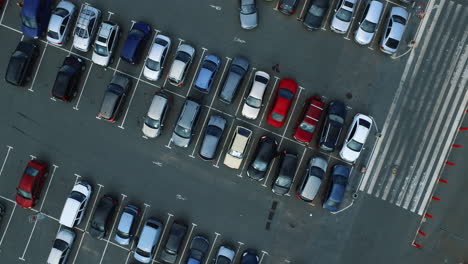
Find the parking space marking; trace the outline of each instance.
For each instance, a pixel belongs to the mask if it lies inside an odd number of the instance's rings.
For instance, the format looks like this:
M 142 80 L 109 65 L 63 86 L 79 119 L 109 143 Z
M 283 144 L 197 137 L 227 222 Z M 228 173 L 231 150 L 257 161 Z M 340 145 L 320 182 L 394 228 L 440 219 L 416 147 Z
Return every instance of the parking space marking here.
M 226 136 L 226 140 L 225 140 L 221 149 L 222 150 L 224 150 L 227 142 L 228 142 L 230 138 L 229 136 L 231 133 L 231 131 L 235 122 L 235 120 L 232 120 L 232 122 L 227 135 Z M 222 156 L 223 152 L 224 151 L 220 151 L 218 159 L 216 164 L 212 166 L 219 168 L 219 162 Z
M 164 146 L 167 147 L 165 148 L 172 149 L 170 145 L 171 145 L 172 141 L 172 137 L 171 137 L 167 145 Z
M 304 150 L 301 157 L 298 165 L 292 180 L 291 187 L 287 194 L 291 195 L 290 194 L 291 190 L 295 181 L 297 175 L 299 171 L 299 168 L 301 168 L 301 165 L 302 163 L 307 150 L 307 148 L 304 148 Z
M 207 264 L 210 260 L 211 255 L 217 240 L 220 235 L 220 233 L 214 232 L 215 236 L 215 238 L 213 242 L 212 244 L 211 242 L 211 246 L 209 252 L 209 253 L 205 261 L 205 264 Z
M 114 71 L 113 76 L 115 76 L 117 72 L 121 73 L 122 72 L 118 71 L 118 66 L 119 66 L 121 60 L 120 56 L 118 60 L 115 68 L 113 68 L 113 70 Z M 112 68 L 108 67 L 108 68 L 112 69 Z
M 261 252 L 262 252 L 261 258 L 260 259 L 259 264 L 261 264 L 263 259 L 265 255 L 269 255 L 268 252 L 262 250 Z
M 303 14 L 307 5 L 308 1 L 309 0 L 305 0 L 300 14 L 297 18 L 298 21 L 302 21 L 303 19 Z
M 249 147 L 246 154 L 245 159 L 242 160 L 243 163 L 239 174 L 237 174 L 238 177 L 243 178 L 243 172 L 246 165 L 250 159 L 249 160 L 250 154 L 251 152 L 254 147 L 253 146 L 254 142 L 252 139 L 250 143 L 249 141 Z
M 295 109 L 297 105 L 297 103 L 300 97 L 301 93 L 304 89 L 303 87 L 299 86 L 300 89 L 298 94 L 294 101 L 294 105 L 293 106 L 292 111 L 288 112 L 288 115 L 290 115 L 290 118 L 288 118 L 283 134 L 279 144 L 279 147 L 281 147 L 281 145 L 285 136 L 288 131 L 288 128 L 292 118 L 292 114 L 295 113 Z
M 13 148 L 12 146 L 7 145 L 8 150 L 1 167 L 0 170 L 0 176 L 1 176 L 4 169 L 4 167 L 6 163 L 10 153 Z
M 273 8 L 273 10 L 278 11 L 278 7 L 279 3 L 280 0 L 278 0 Z
M 157 261 L 155 259 L 158 254 L 160 248 L 162 243 L 162 241 L 166 232 L 167 228 L 171 218 L 172 217 L 175 215 L 168 213 L 168 217 L 165 224 L 160 238 L 160 242 L 159 242 L 153 257 L 152 262 L 153 263 Z
M 151 205 L 144 203 L 144 207 L 142 215 L 139 220 L 139 221 L 135 234 L 139 234 L 141 226 L 143 222 L 144 218 L 146 214 L 147 208 Z M 130 249 L 127 256 L 125 263 L 126 264 L 128 263 L 130 256 L 132 252 L 132 249 L 134 245 L 135 241 L 133 238 L 129 248 Z
M 29 155 L 31 159 L 32 160 L 38 159 L 37 158 L 37 157 L 33 155 Z
M 258 126 L 260 126 L 262 123 L 266 113 L 268 112 L 269 108 L 269 104 L 271 100 L 272 96 L 276 90 L 277 80 L 278 82 L 279 78 L 280 77 L 274 76 L 275 80 L 273 87 L 270 92 L 269 98 L 268 99 L 265 105 L 265 108 L 263 109 L 263 113 Z
M 41 56 L 36 70 L 32 81 L 31 86 L 28 90 L 28 91 L 33 92 L 34 92 L 33 88 L 35 83 L 36 78 L 38 73 L 43 59 L 46 52 L 48 46 L 48 42 L 44 43 L 46 44 Z
M 241 248 L 244 246 L 242 245 L 246 245 L 242 242 L 238 241 L 237 244 L 238 242 L 238 247 L 237 247 L 233 262 L 236 263 L 237 263 L 236 260 L 238 257 L 237 257 Z
M 126 110 L 121 124 L 118 127 L 122 129 L 124 129 L 124 124 L 133 100 L 135 93 L 138 87 L 138 85 L 144 69 L 145 67 L 145 63 L 144 63 L 141 70 L 135 86 L 134 88 L 131 96 Z
M 3 19 L 7 8 L 9 3 L 9 0 L 7 0 L 5 4 L 4 5 L 3 11 L 0 19 L 0 25 L 3 21 Z
M 330 2 L 330 7 L 328 11 L 325 19 L 323 23 L 323 25 L 321 29 L 325 31 L 326 31 L 326 27 L 328 22 L 329 22 L 329 18 L 332 12 L 335 8 L 334 9 L 335 4 L 336 4 L 334 0 L 333 0 L 331 4 Z
M 0 24 L 2 26 L 15 32 L 21 34 L 23 34 L 22 31 L 19 30 L 11 27 L 4 24 Z
M 7 232 L 11 221 L 14 214 L 15 210 L 17 206 L 16 202 L 14 202 L 14 206 L 8 221 L 3 233 L 3 234 L 0 240 L 0 246 L 2 245 L 4 238 Z
M 377 32 L 381 24 L 382 20 L 384 20 L 384 15 L 386 12 L 389 1 L 387 1 L 389 0 L 385 1 L 385 5 L 381 14 L 379 18 L 378 24 L 376 26 L 376 32 L 373 39 L 368 47 L 369 49 L 374 50 L 373 47 L 374 46 L 375 46 L 377 39 Z
M 275 157 L 272 162 L 270 166 L 269 167 L 266 178 L 265 179 L 265 180 L 261 186 L 265 187 L 265 188 L 267 187 L 266 182 L 267 184 L 272 168 L 273 168 L 275 163 L 278 158 L 276 157 Z
M 91 64 L 88 70 L 88 73 L 87 73 L 82 87 L 76 104 L 73 108 L 73 109 L 78 111 L 79 109 L 78 107 L 81 100 L 82 95 L 85 88 L 91 71 L 94 64 L 94 63 L 91 62 Z
M 251 79 L 253 74 L 256 70 L 256 68 L 254 66 L 252 69 L 246 85 L 242 94 L 241 100 L 237 108 L 234 116 L 237 116 L 238 112 L 240 110 L 241 104 L 242 106 L 245 99 L 244 97 L 247 90 L 250 90 L 251 86 Z
M 114 13 L 110 11 L 107 11 L 109 15 L 108 16 L 107 20 L 110 20 L 111 17 Z
M 353 30 L 356 19 L 355 19 L 360 6 L 363 1 L 358 1 L 358 2 L 357 6 L 355 10 L 356 10 L 353 15 L 351 23 L 346 36 L 345 39 L 350 40 L 349 37 L 350 34 Z
M 190 85 L 187 92 L 185 97 L 188 97 L 189 94 L 194 82 L 196 77 L 197 77 L 198 71 L 202 61 L 203 61 L 204 55 L 207 50 L 206 48 L 202 47 L 203 52 L 202 53 L 199 60 L 198 65 L 197 65 L 195 73 L 193 77 Z
M 80 177 L 81 179 L 81 175 L 74 173 L 75 178 L 76 176 L 75 183 L 75 185 Z
M 192 232 L 193 234 L 193 231 L 197 225 L 198 224 L 192 223 L 192 226 L 186 239 L 186 241 L 181 255 L 180 256 L 178 264 L 182 264 L 181 263 L 184 258 L 184 255 L 187 248 L 189 241 L 190 243 Z

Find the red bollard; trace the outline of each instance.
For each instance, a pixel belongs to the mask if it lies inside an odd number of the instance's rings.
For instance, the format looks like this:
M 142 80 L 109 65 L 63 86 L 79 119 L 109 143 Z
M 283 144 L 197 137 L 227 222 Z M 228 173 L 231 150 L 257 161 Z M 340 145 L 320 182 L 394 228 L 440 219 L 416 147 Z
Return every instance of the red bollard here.
M 446 183 L 447 185 L 448 181 L 441 179 L 440 179 L 437 181 L 444 183 Z
M 415 242 L 413 242 L 412 245 L 420 249 L 423 247 L 419 244 Z
M 460 127 L 459 130 L 468 130 L 468 127 Z
M 454 166 L 455 164 L 456 163 L 446 161 L 445 164 L 450 166 Z
M 461 145 L 457 145 L 455 144 L 451 146 L 454 148 L 460 148 L 463 146 Z
M 437 197 L 433 196 L 432 195 L 432 200 L 440 201 L 441 199 Z
M 418 233 L 423 236 L 426 236 L 426 233 L 425 233 L 420 230 L 418 230 Z
M 432 219 L 433 219 L 433 216 L 431 214 L 427 213 L 426 212 L 425 217 Z

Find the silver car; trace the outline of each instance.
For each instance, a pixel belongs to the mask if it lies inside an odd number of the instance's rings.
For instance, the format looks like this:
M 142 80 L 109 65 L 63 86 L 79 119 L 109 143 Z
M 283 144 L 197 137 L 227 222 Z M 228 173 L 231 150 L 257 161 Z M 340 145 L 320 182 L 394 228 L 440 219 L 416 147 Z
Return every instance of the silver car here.
M 371 43 L 377 29 L 383 9 L 383 5 L 381 1 L 373 0 L 368 2 L 365 9 L 361 19 L 359 23 L 359 26 L 354 35 L 355 40 L 358 44 L 365 45 Z
M 73 47 L 81 51 L 86 52 L 88 51 L 91 44 L 92 39 L 98 28 L 98 24 L 101 16 L 101 12 L 100 10 L 89 5 L 85 5 L 82 10 L 78 16 L 77 21 L 74 32 Z
M 47 264 L 53 264 L 66 263 L 76 236 L 75 232 L 70 229 L 62 228 L 57 234 L 47 260 Z
M 391 54 L 395 53 L 398 49 L 400 43 L 407 23 L 408 17 L 408 12 L 404 8 L 398 7 L 393 7 L 390 11 L 384 32 L 382 35 L 380 49 L 383 53 Z
M 308 166 L 307 172 L 303 179 L 302 183 L 299 187 L 298 193 L 297 197 L 307 202 L 312 202 L 314 199 L 319 189 L 327 171 L 328 163 L 324 158 L 319 157 L 315 157 L 310 159 Z
M 243 29 L 250 30 L 256 28 L 258 25 L 258 16 L 257 9 L 255 4 L 255 0 L 240 0 L 240 18 L 241 26 Z
M 152 102 L 145 118 L 143 126 L 142 131 L 144 135 L 150 138 L 154 138 L 158 137 L 161 133 L 165 118 L 167 114 L 169 107 L 169 96 L 163 92 L 159 92 L 154 95 Z
M 331 30 L 337 33 L 341 34 L 345 34 L 348 30 L 351 24 L 351 22 L 354 13 L 357 0 L 339 0 L 337 3 L 335 10 L 335 14 L 334 15 L 330 26 Z
M 74 14 L 76 9 L 75 5 L 70 2 L 66 1 L 61 1 L 54 10 L 50 18 L 47 33 L 47 38 L 48 42 L 58 46 L 63 46 L 67 40 L 69 35 L 69 32 L 73 22 Z
M 138 243 L 134 252 L 134 258 L 138 261 L 142 263 L 149 263 L 152 261 L 155 250 L 156 245 L 158 244 L 161 237 L 163 227 L 162 223 L 154 219 L 150 218 L 145 223 L 140 234 L 139 238 Z
M 120 28 L 118 24 L 110 21 L 103 21 L 100 26 L 94 44 L 92 59 L 93 62 L 101 66 L 107 67 L 111 61 L 113 57 L 113 53 L 116 46 L 119 35 Z
M 124 208 L 117 226 L 114 239 L 118 244 L 123 245 L 129 245 L 130 241 L 132 237 L 132 232 L 134 228 L 134 224 L 135 224 L 140 211 L 138 207 L 134 205 L 129 204 Z
M 188 71 L 195 55 L 195 49 L 190 45 L 186 44 L 182 44 L 177 49 L 175 57 L 168 75 L 168 81 L 173 85 L 178 86 L 182 86 Z
M 144 68 L 143 74 L 145 78 L 151 81 L 157 81 L 160 77 L 162 70 L 163 72 L 165 62 L 171 45 L 171 41 L 169 37 L 162 35 L 157 35 L 152 45 L 148 54 Z
M 184 104 L 178 120 L 174 129 L 171 141 L 177 146 L 185 148 L 190 144 L 193 133 L 194 135 L 194 130 L 200 111 L 201 105 L 197 102 L 190 99 L 187 99 Z

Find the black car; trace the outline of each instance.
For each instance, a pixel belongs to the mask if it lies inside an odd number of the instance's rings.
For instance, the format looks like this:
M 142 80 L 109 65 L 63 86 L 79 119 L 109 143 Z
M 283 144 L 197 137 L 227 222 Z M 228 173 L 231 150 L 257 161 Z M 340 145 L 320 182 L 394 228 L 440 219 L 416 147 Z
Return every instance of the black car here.
M 297 168 L 298 162 L 298 158 L 296 154 L 289 153 L 285 150 L 282 154 L 281 161 L 279 168 L 277 177 L 274 182 L 272 188 L 273 193 L 280 195 L 284 195 L 289 192 Z
M 293 15 L 296 10 L 298 3 L 299 5 L 299 0 L 280 0 L 278 4 L 278 10 L 284 14 L 287 15 Z
M 91 222 L 90 235 L 94 238 L 100 239 L 105 237 L 108 227 L 110 221 L 114 212 L 115 208 L 118 203 L 119 202 L 112 197 L 105 194 L 100 200 L 94 212 Z
M 62 100 L 66 102 L 71 101 L 76 94 L 78 86 L 79 81 L 81 77 L 82 73 L 85 69 L 85 65 L 84 60 L 77 56 L 71 55 L 65 58 L 63 64 L 60 68 L 53 86 L 52 92 L 52 96 L 58 99 Z
M 240 264 L 258 264 L 259 262 L 259 258 L 257 254 L 254 250 L 247 250 L 243 252 Z
M 17 46 L 10 59 L 6 72 L 5 77 L 5 81 L 13 85 L 18 86 L 24 86 L 27 80 L 30 78 L 32 67 L 35 61 L 39 54 L 39 50 L 38 45 L 32 42 L 28 41 L 21 41 Z
M 113 77 L 105 92 L 98 117 L 106 120 L 110 122 L 115 122 L 121 110 L 124 103 L 125 96 L 131 84 L 131 80 L 126 76 L 122 74 L 117 74 L 113 76 Z
M 247 175 L 251 178 L 259 181 L 264 178 L 269 166 L 271 162 L 277 155 L 278 142 L 272 137 L 266 136 L 262 136 L 259 140 L 254 156 L 255 157 L 249 166 L 247 170 Z
M 222 89 L 219 95 L 220 100 L 225 103 L 230 104 L 234 101 L 238 88 L 241 84 L 249 68 L 250 63 L 247 59 L 241 56 L 238 56 L 234 58 L 229 70 Z
M 303 21 L 303 25 L 309 30 L 316 30 L 320 28 L 322 24 L 324 18 L 329 8 L 329 0 L 313 0 L 305 16 Z
M 190 249 L 187 263 L 202 263 L 204 260 L 209 249 L 209 240 L 202 236 L 195 236 L 192 240 L 190 247 Z
M 184 240 L 185 236 L 187 232 L 187 226 L 176 222 L 175 221 L 172 225 L 169 235 L 160 257 L 163 262 L 168 263 L 175 263 L 179 253 L 182 244 Z
M 326 118 L 322 131 L 320 138 L 319 145 L 320 149 L 331 152 L 336 148 L 339 139 L 342 132 L 347 111 L 346 106 L 344 103 L 337 101 L 332 101 L 328 107 Z

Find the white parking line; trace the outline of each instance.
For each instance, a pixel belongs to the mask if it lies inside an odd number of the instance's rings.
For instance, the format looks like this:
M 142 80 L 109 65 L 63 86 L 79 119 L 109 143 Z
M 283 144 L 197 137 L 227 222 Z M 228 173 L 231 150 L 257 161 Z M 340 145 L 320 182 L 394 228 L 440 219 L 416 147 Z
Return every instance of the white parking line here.
M 139 82 L 143 72 L 145 63 L 144 63 L 141 70 L 135 86 L 132 93 L 130 100 L 128 104 L 128 106 L 126 110 L 121 124 L 120 124 L 119 128 L 124 129 L 124 126 L 123 126 L 126 120 L 127 115 L 131 106 L 135 93 L 138 87 Z
M 256 69 L 254 66 L 252 69 L 249 77 L 245 88 L 244 89 L 241 99 L 241 100 L 237 108 L 234 116 L 237 116 L 238 112 L 243 104 L 245 94 L 247 90 L 250 90 L 251 83 L 251 79 L 253 74 L 256 70 Z
M 353 32 L 354 24 L 355 20 L 356 21 L 355 17 L 356 19 L 357 12 L 358 11 L 360 6 L 363 1 L 358 1 L 358 2 L 357 6 L 355 10 L 357 11 L 355 12 L 354 11 L 354 15 L 353 17 L 349 28 L 348 31 L 347 35 L 345 39 L 351 40 L 349 38 L 350 33 Z
M 270 94 L 268 100 L 265 105 L 264 110 L 263 108 L 263 113 L 259 123 L 259 127 L 261 125 L 266 113 L 269 111 L 269 104 L 274 93 L 275 93 L 276 89 L 277 82 L 279 79 L 279 77 L 275 76 L 275 81 L 273 86 L 270 92 Z
M 292 188 L 293 190 L 293 185 L 295 181 L 297 175 L 301 167 L 301 165 L 302 163 L 307 150 L 307 148 L 304 148 L 304 150 L 302 154 L 301 158 L 296 170 L 293 178 L 292 181 L 291 187 L 289 191 L 288 192 L 289 195 L 291 191 Z
M 270 165 L 269 169 L 268 170 L 267 175 L 265 179 L 265 180 L 261 186 L 265 187 L 265 188 L 267 187 L 266 183 L 267 183 L 272 170 L 272 167 L 273 169 L 275 163 L 278 158 L 276 157 L 275 157 Z
M 221 149 L 221 150 L 225 150 L 224 149 L 226 145 L 226 144 L 230 138 L 231 131 L 235 122 L 235 120 L 232 120 L 232 122 L 227 135 L 226 134 L 226 138 Z M 219 168 L 219 166 L 218 165 L 223 153 L 223 151 L 220 151 L 218 159 L 216 164 L 212 166 Z
M 33 88 L 35 83 L 36 78 L 38 73 L 43 59 L 46 52 L 48 46 L 48 42 L 44 43 L 46 44 L 42 54 L 40 58 L 39 62 L 32 81 L 31 86 L 28 90 L 28 91 L 33 92 L 34 92 Z
M 198 71 L 202 61 L 203 61 L 204 55 L 207 50 L 206 48 L 202 47 L 203 52 L 202 53 L 197 66 L 195 73 L 193 77 L 190 85 L 187 92 L 185 97 L 188 97 L 189 94 L 194 82 L 196 77 L 198 73 Z
M 237 263 L 236 259 L 239 257 L 237 257 L 239 254 L 239 252 L 242 247 L 243 247 L 244 243 L 239 241 L 238 242 L 239 246 L 237 247 L 234 259 L 234 261 L 232 262 Z
M 247 152 L 245 156 L 245 159 L 242 160 L 242 164 L 243 163 L 239 174 L 237 174 L 238 177 L 243 178 L 243 172 L 246 165 L 250 159 L 250 154 L 253 148 L 254 141 L 252 139 L 251 142 L 250 141 L 249 146 Z
M 13 148 L 12 146 L 7 146 L 8 150 L 1 167 L 0 170 L 0 176 L 1 176 L 4 169 L 4 167 L 6 163 L 9 156 L 10 152 Z
M 110 11 L 108 11 L 108 15 L 109 13 L 107 20 L 110 20 L 111 17 L 114 13 Z
M 209 251 L 209 255 L 208 253 L 206 260 L 205 258 L 205 264 L 207 264 L 210 260 L 212 258 L 210 258 L 215 245 L 217 240 L 220 235 L 219 233 L 215 232 L 214 231 L 215 235 L 215 238 L 212 244 L 211 243 L 211 247 Z
M 115 76 L 117 72 L 121 73 L 120 72 L 119 70 L 118 72 L 118 67 L 120 63 L 121 59 L 120 56 L 117 62 L 116 67 L 112 70 L 114 71 L 113 76 Z M 110 68 L 109 66 L 108 68 Z
M 167 145 L 165 145 L 166 148 L 171 149 L 171 146 L 170 146 L 172 142 L 172 137 L 171 137 Z
M 76 176 L 75 181 L 75 186 L 76 184 L 77 183 L 79 178 L 81 178 L 81 175 L 74 173 L 75 178 Z
M 334 11 L 336 3 L 334 2 L 336 1 L 332 1 L 332 3 L 330 3 L 328 12 L 327 13 L 325 20 L 323 21 L 323 25 L 321 29 L 325 31 L 326 31 L 326 27 L 328 22 L 329 22 L 329 18 L 332 12 Z
M 9 3 L 9 0 L 8 0 L 4 3 L 3 10 L 0 20 L 0 24 L 2 24 L 5 13 Z
M 307 5 L 308 1 L 309 0 L 305 0 L 300 14 L 297 18 L 298 21 L 302 21 L 303 19 L 303 14 Z
M 262 250 L 261 252 L 262 252 L 261 258 L 260 259 L 259 264 L 261 264 L 263 259 L 265 255 L 269 255 L 268 252 Z
M 198 226 L 194 223 L 192 223 L 192 226 L 189 232 L 189 235 L 187 236 L 185 244 L 181 255 L 180 256 L 178 264 L 181 264 L 183 259 L 184 259 L 184 255 L 188 245 L 191 239 L 191 236 L 195 227 Z
M 40 206 L 39 211 L 41 211 L 43 207 L 49 191 L 50 187 L 51 184 L 55 174 L 57 168 L 59 168 L 60 167 L 54 164 L 53 165 L 53 170 L 49 181 L 47 186 L 46 191 L 44 195 L 44 199 L 43 197 L 42 202 Z
M 175 216 L 169 213 L 168 212 L 168 217 L 164 226 L 163 231 L 160 238 L 160 242 L 159 242 L 153 257 L 152 262 L 153 264 L 155 261 L 155 259 L 158 254 L 160 248 L 166 231 L 170 222 L 171 217 Z
M 38 159 L 37 158 L 37 157 L 33 155 L 29 155 L 31 159 L 32 160 Z
M 85 88 L 91 71 L 94 64 L 94 63 L 91 62 L 91 64 L 88 70 L 88 72 L 85 78 L 84 83 L 81 90 L 76 104 L 73 108 L 73 109 L 78 111 L 79 109 L 78 107 L 81 100 L 82 95 Z
M 295 109 L 297 105 L 297 103 L 300 97 L 301 93 L 304 89 L 303 87 L 299 86 L 300 89 L 298 95 L 295 97 L 294 104 L 292 109 L 293 110 L 288 112 L 289 117 L 286 124 L 284 131 L 279 144 L 279 147 L 281 147 L 281 145 L 286 134 L 288 130 L 289 125 L 291 121 L 293 113 L 295 113 Z
M 14 214 L 15 210 L 17 206 L 16 202 L 15 201 L 13 209 L 10 216 L 6 226 L 4 230 L 3 234 L 0 240 L 0 246 L 2 245 L 4 238 L 7 232 L 12 218 Z

